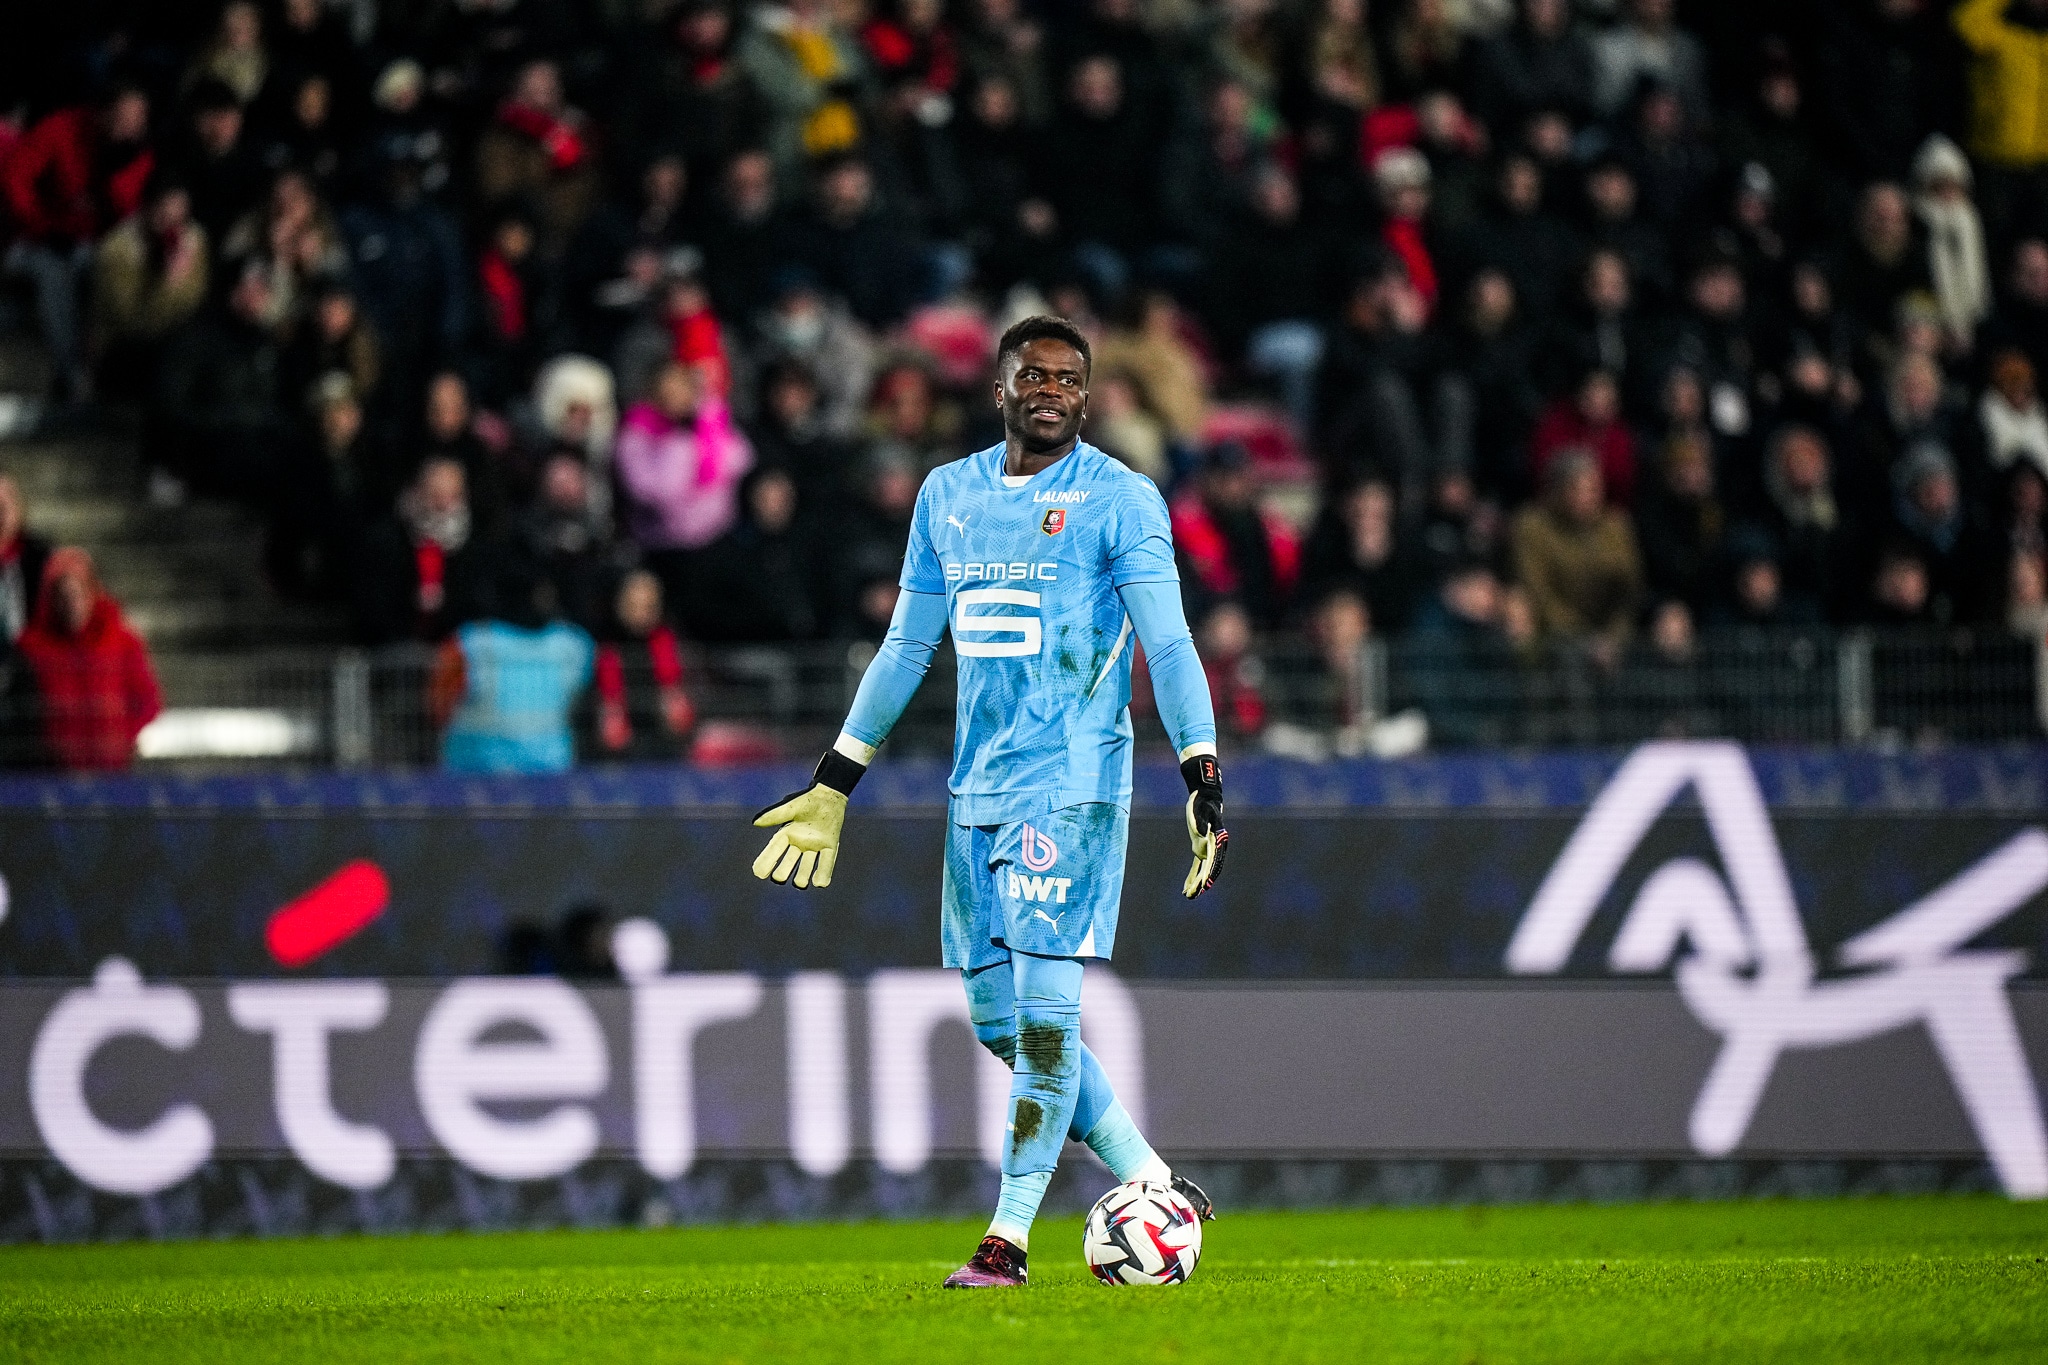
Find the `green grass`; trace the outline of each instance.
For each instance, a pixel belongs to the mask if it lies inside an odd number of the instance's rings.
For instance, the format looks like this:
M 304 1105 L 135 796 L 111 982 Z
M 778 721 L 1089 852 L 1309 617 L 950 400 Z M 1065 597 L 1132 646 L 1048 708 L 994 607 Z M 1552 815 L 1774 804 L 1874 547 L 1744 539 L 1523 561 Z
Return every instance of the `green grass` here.
M 941 1293 L 936 1282 L 971 1249 L 978 1226 L 924 1223 L 0 1250 L 0 1361 L 386 1361 L 943 1360 L 1089 1365 L 1095 1362 L 1329 1360 L 1485 1362 L 2048 1360 L 2048 1206 L 1937 1198 L 1237 1215 L 1210 1226 L 1205 1259 L 1190 1285 L 1172 1290 L 1107 1289 L 1084 1277 L 1075 1220 L 1043 1221 L 1034 1235 L 1034 1285 L 1020 1292 Z

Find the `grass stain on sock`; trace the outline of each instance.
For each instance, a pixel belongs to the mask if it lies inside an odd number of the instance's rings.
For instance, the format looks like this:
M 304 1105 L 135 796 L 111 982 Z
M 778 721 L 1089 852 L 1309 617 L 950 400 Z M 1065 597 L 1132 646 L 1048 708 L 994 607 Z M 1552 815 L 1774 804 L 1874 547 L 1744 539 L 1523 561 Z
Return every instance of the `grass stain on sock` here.
M 1065 1029 L 1055 1024 L 1032 1023 L 1023 1025 L 1020 1031 L 1017 1046 L 1019 1054 L 1033 1072 L 1048 1075 L 1058 1073 L 1066 1058 Z
M 1023 1098 L 1016 1102 L 1013 1130 L 1012 1152 L 1017 1154 L 1039 1134 L 1043 1123 L 1043 1110 L 1041 1105 L 1033 1099 Z

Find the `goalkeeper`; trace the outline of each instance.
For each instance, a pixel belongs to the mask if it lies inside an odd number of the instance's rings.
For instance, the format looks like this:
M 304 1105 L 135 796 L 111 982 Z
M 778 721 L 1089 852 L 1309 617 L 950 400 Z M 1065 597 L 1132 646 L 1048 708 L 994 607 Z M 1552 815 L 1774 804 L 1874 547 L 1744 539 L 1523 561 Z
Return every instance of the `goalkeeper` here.
M 1205 1219 L 1213 1213 L 1205 1193 L 1165 1165 L 1137 1129 L 1079 1034 L 1083 962 L 1112 957 L 1128 836 L 1132 741 L 1129 711 L 1133 634 L 1146 651 L 1158 705 L 1190 790 L 1185 816 L 1195 858 L 1182 890 L 1190 899 L 1211 887 L 1227 848 L 1211 698 L 1182 610 L 1166 506 L 1152 482 L 1078 439 L 1086 411 L 1089 345 L 1064 319 L 1034 316 L 1011 327 L 998 345 L 996 400 L 1004 417 L 1005 443 L 934 470 L 917 497 L 894 619 L 834 746 L 821 760 L 812 786 L 760 814 L 755 824 L 777 830 L 754 865 L 755 875 L 805 887 L 829 885 L 839 849 L 847 798 L 914 693 L 949 626 L 958 658 L 958 707 L 942 897 L 943 964 L 962 972 L 976 1036 L 1013 1071 L 999 1208 L 973 1259 L 945 1280 L 947 1288 L 1024 1285 L 1029 1231 L 1067 1137 L 1086 1142 L 1120 1180 L 1172 1184 Z

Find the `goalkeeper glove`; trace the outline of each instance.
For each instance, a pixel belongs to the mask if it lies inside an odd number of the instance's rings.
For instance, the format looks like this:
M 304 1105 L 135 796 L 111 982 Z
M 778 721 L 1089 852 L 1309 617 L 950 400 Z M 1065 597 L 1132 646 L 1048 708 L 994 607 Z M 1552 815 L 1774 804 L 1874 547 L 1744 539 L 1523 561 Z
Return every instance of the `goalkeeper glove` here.
M 1190 793 L 1186 808 L 1186 823 L 1193 850 L 1193 865 L 1184 885 L 1184 897 L 1193 899 L 1213 886 L 1223 867 L 1229 835 L 1223 824 L 1223 802 L 1220 766 L 1214 756 L 1205 754 L 1190 757 L 1181 763 L 1181 771 Z
M 775 828 L 775 834 L 753 864 L 753 874 L 758 878 L 793 884 L 800 889 L 829 887 L 835 866 L 848 799 L 866 767 L 836 750 L 828 750 L 817 766 L 812 786 L 787 796 L 755 816 L 753 823 L 758 828 Z

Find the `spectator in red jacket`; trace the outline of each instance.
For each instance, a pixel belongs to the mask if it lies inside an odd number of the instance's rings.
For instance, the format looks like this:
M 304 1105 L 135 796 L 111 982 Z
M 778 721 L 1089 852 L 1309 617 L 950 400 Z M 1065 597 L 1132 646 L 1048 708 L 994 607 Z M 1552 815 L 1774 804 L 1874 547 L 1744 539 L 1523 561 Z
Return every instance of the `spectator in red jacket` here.
M 1625 508 L 1632 505 L 1636 472 L 1635 439 L 1621 415 L 1619 388 L 1613 373 L 1601 368 L 1586 370 L 1574 392 L 1558 400 L 1543 414 L 1530 440 L 1531 480 L 1536 487 L 1545 487 L 1547 468 L 1560 452 L 1577 448 L 1591 454 L 1598 464 L 1610 505 Z
M 614 628 L 596 656 L 597 721 L 599 745 L 606 756 L 646 760 L 673 760 L 682 756 L 696 722 L 695 709 L 684 687 L 684 667 L 676 634 L 664 618 L 661 584 L 654 574 L 642 568 L 629 573 L 620 581 L 614 611 Z
M 80 288 L 98 237 L 138 209 L 154 161 L 147 143 L 149 105 L 145 92 L 132 85 L 116 85 L 97 108 L 80 105 L 57 110 L 36 123 L 0 163 L 0 196 L 21 234 L 4 256 L 5 272 L 32 282 L 43 339 L 50 355 L 59 397 L 81 402 L 91 393 L 80 338 Z
M 1200 618 L 1217 599 L 1234 598 L 1251 616 L 1255 626 L 1269 628 L 1278 624 L 1286 612 L 1300 574 L 1301 551 L 1292 530 L 1257 506 L 1255 479 L 1246 450 L 1237 442 L 1225 441 L 1212 450 L 1194 491 L 1176 499 L 1170 512 L 1175 545 L 1188 571 L 1182 578 L 1193 601 L 1189 616 Z
M 42 595 L 33 620 L 18 644 L 34 675 L 43 719 L 43 736 L 53 763 L 69 770 L 116 770 L 127 767 L 135 755 L 137 735 L 162 709 L 160 690 L 144 643 L 127 624 L 117 603 L 102 589 L 89 556 L 83 550 L 67 547 L 53 552 L 45 570 Z

